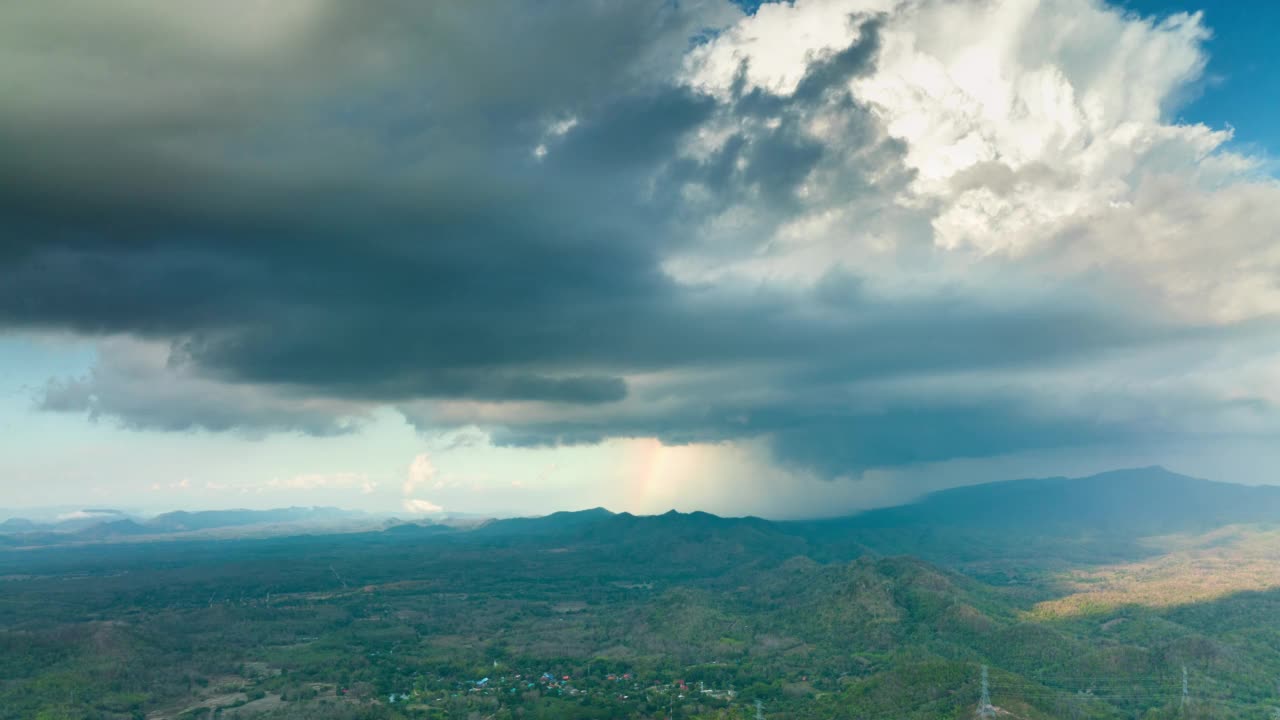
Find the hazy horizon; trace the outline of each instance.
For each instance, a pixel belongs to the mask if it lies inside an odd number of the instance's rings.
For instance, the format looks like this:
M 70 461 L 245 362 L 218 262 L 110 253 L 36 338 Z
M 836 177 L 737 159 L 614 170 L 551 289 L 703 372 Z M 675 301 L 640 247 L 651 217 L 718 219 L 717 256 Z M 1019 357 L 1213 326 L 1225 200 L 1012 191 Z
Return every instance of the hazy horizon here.
M 627 513 L 639 516 L 655 516 L 672 512 L 685 513 L 704 512 L 723 517 L 758 517 L 768 520 L 785 521 L 845 517 L 873 510 L 912 504 L 937 491 L 982 485 L 995 485 L 1058 478 L 1082 480 L 1101 475 L 1155 471 L 1200 480 L 1230 484 L 1280 486 L 1275 483 L 1232 483 L 1215 478 L 1203 478 L 1184 474 L 1158 464 L 1123 468 L 1112 468 L 1086 476 L 1052 475 L 982 479 L 964 483 L 944 483 L 895 500 L 856 507 L 830 508 L 822 511 L 769 515 L 754 513 L 722 513 L 703 507 L 673 507 L 636 511 L 604 505 L 565 505 L 538 512 L 487 509 L 441 510 L 426 512 L 406 512 L 405 508 L 392 503 L 382 508 L 375 506 L 364 507 L 336 504 L 311 504 L 275 505 L 267 502 L 198 506 L 136 506 L 35 505 L 23 507 L 0 507 L 0 522 L 9 519 L 38 520 L 44 522 L 83 519 L 86 513 L 101 513 L 104 519 L 109 519 L 114 512 L 137 518 L 152 518 L 166 513 L 245 510 L 262 511 L 302 508 L 307 509 L 331 509 L 410 521 L 457 517 L 492 518 L 539 517 L 562 512 L 579 512 L 602 509 L 615 514 Z

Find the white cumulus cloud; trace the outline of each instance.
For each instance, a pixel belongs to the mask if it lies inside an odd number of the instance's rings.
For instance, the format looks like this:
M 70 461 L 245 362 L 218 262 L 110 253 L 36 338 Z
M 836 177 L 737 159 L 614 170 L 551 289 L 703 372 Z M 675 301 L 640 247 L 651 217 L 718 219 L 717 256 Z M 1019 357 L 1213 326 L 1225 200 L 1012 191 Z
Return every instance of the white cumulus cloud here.
M 409 512 L 419 514 L 432 514 L 444 511 L 442 507 L 424 499 L 414 498 L 406 498 L 403 502 L 404 509 Z
M 403 487 L 403 494 L 410 497 L 420 488 L 431 484 L 436 476 L 437 471 L 428 453 L 421 453 L 414 458 L 409 467 Z

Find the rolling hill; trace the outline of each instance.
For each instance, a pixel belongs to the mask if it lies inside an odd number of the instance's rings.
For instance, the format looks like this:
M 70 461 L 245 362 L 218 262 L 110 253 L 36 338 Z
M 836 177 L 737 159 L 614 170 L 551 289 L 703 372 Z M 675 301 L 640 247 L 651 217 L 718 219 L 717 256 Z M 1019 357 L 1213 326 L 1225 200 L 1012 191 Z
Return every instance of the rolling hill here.
M 1280 532 L 1270 528 L 1276 490 L 1213 483 L 1150 467 L 1076 479 L 1051 478 L 971 486 L 936 493 L 907 505 L 811 523 L 672 512 L 647 517 L 598 509 L 457 526 L 415 523 L 346 534 L 309 533 L 289 524 L 308 512 L 177 514 L 152 522 L 118 518 L 57 536 L 79 537 L 78 544 L 0 551 L 5 600 L 0 609 L 0 706 L 21 717 L 199 717 L 220 706 L 223 716 L 250 718 L 623 718 L 703 720 L 749 717 L 759 699 L 773 716 L 804 720 L 955 720 L 974 717 L 984 665 L 998 717 L 1095 719 L 1266 716 L 1276 701 L 1274 679 L 1280 671 Z M 215 533 L 273 523 L 286 534 L 228 539 Z M 1180 707 L 1184 667 L 1197 705 Z

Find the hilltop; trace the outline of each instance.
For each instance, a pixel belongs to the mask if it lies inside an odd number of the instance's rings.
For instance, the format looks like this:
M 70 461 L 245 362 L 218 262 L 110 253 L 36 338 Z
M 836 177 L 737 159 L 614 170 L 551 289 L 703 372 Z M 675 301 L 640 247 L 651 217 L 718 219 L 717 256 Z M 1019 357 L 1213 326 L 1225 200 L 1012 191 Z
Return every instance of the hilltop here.
M 966 543 L 987 560 L 1008 554 L 1017 547 L 989 548 L 991 537 L 1011 536 L 1026 537 L 1024 548 L 1046 553 L 1049 541 L 1068 537 L 1079 542 L 1058 550 L 1067 555 L 1092 552 L 1103 545 L 1129 553 L 1139 552 L 1129 541 L 1152 535 L 1207 531 L 1230 524 L 1280 522 L 1280 487 L 1238 485 L 1188 477 L 1157 467 L 1113 471 L 1083 478 L 1056 477 L 993 482 L 942 490 L 907 504 L 832 519 L 778 522 L 755 517 L 727 518 L 701 512 L 641 516 L 599 508 L 509 519 L 470 519 L 465 522 L 421 520 L 411 522 L 330 507 L 296 507 L 266 510 L 175 511 L 147 519 L 107 510 L 93 510 L 61 522 L 37 523 L 18 517 L 0 522 L 0 535 L 9 545 L 35 546 L 108 541 L 168 540 L 204 536 L 252 536 L 377 531 L 389 528 L 412 535 L 461 542 L 499 544 L 534 542 L 587 543 L 605 547 L 681 541 L 692 543 L 733 533 L 737 540 L 766 554 L 808 554 L 825 559 L 850 558 L 869 552 L 884 554 L 912 554 L 943 562 L 964 560 Z

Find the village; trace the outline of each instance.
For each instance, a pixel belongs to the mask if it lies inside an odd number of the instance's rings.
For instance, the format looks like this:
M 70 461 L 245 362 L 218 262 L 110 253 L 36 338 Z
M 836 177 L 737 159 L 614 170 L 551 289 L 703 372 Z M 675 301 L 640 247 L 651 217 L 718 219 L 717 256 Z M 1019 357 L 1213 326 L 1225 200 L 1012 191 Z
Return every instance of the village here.
M 417 678 L 413 687 L 386 693 L 385 704 L 399 706 L 404 710 L 427 710 L 471 704 L 502 707 L 527 706 L 549 698 L 590 700 L 592 705 L 605 704 L 615 708 L 628 707 L 633 711 L 666 709 L 665 718 L 674 715 L 679 708 L 694 712 L 729 707 L 739 695 L 732 687 L 713 687 L 702 681 L 688 681 L 684 679 L 644 678 L 633 672 L 587 672 L 577 676 L 548 670 L 505 668 L 495 661 L 494 669 L 502 672 L 471 680 L 449 680 L 424 676 Z

